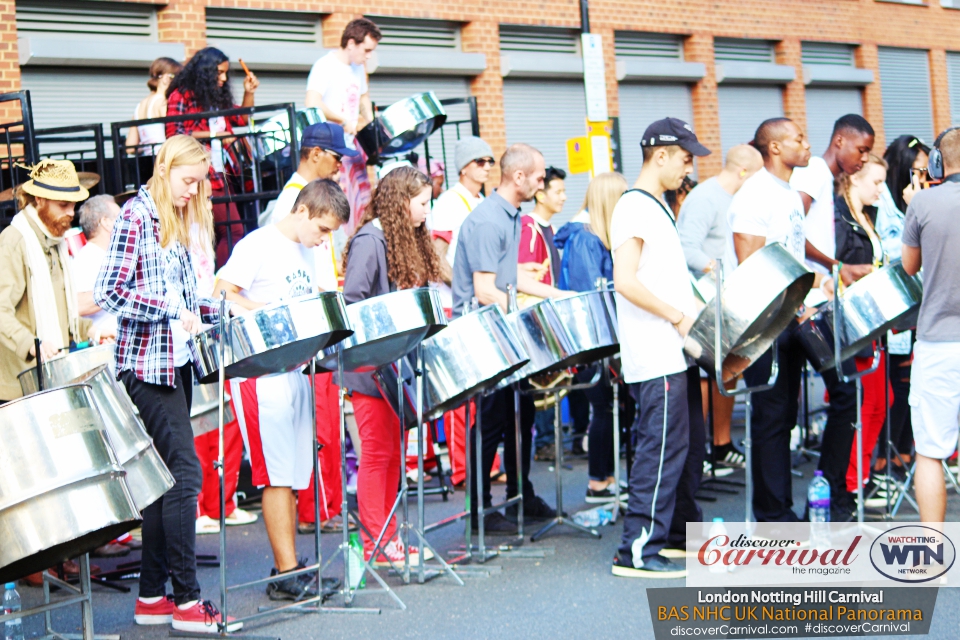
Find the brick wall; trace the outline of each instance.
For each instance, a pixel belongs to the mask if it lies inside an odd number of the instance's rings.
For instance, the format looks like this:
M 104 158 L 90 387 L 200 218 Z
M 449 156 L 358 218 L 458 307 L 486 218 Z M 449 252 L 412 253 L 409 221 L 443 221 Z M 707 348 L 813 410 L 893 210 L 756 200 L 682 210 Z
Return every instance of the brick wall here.
M 159 41 L 164 42 L 181 42 L 185 44 L 187 58 L 206 46 L 205 21 L 205 0 L 170 0 L 165 7 L 161 8 L 158 12 L 157 20 Z
M 20 71 L 18 55 L 14 0 L 0 0 L 0 94 L 20 89 Z M 9 107 L 0 107 L 0 121 L 20 121 L 19 105 L 15 108 Z

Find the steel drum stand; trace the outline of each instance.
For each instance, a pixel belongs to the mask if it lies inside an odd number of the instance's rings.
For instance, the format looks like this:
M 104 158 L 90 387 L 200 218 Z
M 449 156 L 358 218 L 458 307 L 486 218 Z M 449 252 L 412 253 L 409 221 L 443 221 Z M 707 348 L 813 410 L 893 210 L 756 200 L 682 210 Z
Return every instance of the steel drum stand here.
M 620 497 L 623 492 L 621 488 L 620 449 L 620 418 L 619 395 L 619 384 L 622 378 L 614 372 L 611 362 L 612 358 L 606 358 L 601 365 L 605 368 L 604 377 L 604 382 L 612 385 L 613 421 L 614 476 L 615 480 L 615 497 L 612 503 L 612 523 L 616 522 L 624 505 Z M 628 469 L 628 478 L 630 470 Z
M 538 391 L 531 391 L 531 394 L 549 395 L 551 392 L 554 396 L 554 422 L 555 454 L 554 469 L 556 493 L 556 507 L 557 515 L 531 536 L 531 542 L 535 542 L 553 528 L 559 525 L 564 525 L 589 534 L 598 539 L 603 536 L 594 528 L 588 528 L 563 515 L 563 490 L 562 486 L 563 444 L 561 417 L 561 404 L 560 391 L 565 390 L 569 391 L 580 390 L 595 387 L 598 383 L 602 373 L 599 368 L 590 382 L 581 384 L 559 385 L 548 390 Z M 615 487 L 618 503 L 620 491 L 618 476 Z M 619 442 L 619 437 L 615 437 L 615 447 Z M 620 450 L 617 450 L 617 458 Z
M 772 359 L 770 376 L 766 384 L 727 391 L 724 385 L 722 370 L 722 341 L 721 336 L 722 306 L 723 266 L 721 259 L 717 259 L 716 274 L 716 290 L 714 298 L 715 310 L 714 333 L 714 376 L 719 392 L 726 397 L 745 396 L 745 429 L 744 446 L 745 468 L 745 519 L 747 535 L 752 534 L 753 528 L 752 500 L 753 496 L 752 444 L 752 393 L 773 389 L 779 373 L 778 350 L 776 340 L 772 346 Z

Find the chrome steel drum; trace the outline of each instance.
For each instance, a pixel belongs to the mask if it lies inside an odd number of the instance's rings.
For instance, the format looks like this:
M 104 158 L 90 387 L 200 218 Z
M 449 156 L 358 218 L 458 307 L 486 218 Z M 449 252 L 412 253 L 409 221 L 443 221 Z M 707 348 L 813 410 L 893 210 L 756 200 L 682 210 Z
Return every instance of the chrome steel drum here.
M 447 116 L 440 102 L 432 91 L 406 98 L 379 112 L 374 120 L 358 132 L 357 138 L 368 157 L 370 163 L 377 163 L 381 157 L 397 156 L 414 149 L 445 123 Z
M 721 351 L 725 380 L 731 379 L 744 370 L 770 347 L 779 334 L 792 322 L 815 278 L 814 273 L 797 260 L 780 244 L 772 243 L 757 251 L 741 264 L 725 279 L 722 296 Z M 701 311 L 685 341 L 684 349 L 701 367 L 712 372 L 715 366 L 714 339 L 715 305 L 710 303 Z
M 839 320 L 840 330 L 841 361 L 844 361 L 865 349 L 876 339 L 892 328 L 899 326 L 919 309 L 922 298 L 922 281 L 918 277 L 906 275 L 899 260 L 868 275 L 846 288 L 839 297 L 841 315 Z M 833 304 L 826 304 L 818 314 L 804 322 L 800 329 L 800 339 L 811 362 L 819 372 L 835 366 L 833 322 Z
M 246 312 L 230 320 L 227 330 L 231 338 L 224 367 L 226 377 L 252 378 L 287 372 L 300 368 L 322 349 L 352 334 L 341 292 L 324 292 L 283 302 L 271 304 L 255 310 Z M 193 336 L 192 341 L 196 353 L 195 366 L 200 384 L 216 381 L 219 350 L 216 327 Z
M 0 407 L 0 505 L 0 582 L 9 582 L 93 550 L 139 525 L 140 517 L 124 479 L 125 475 L 110 444 L 90 385 L 79 384 L 52 389 L 25 397 Z
M 573 364 L 588 364 L 618 353 L 620 349 L 615 305 L 613 291 L 590 291 L 551 300 L 573 343 L 573 348 L 576 354 Z
M 338 345 L 326 348 L 319 357 L 318 368 L 329 371 L 337 371 L 337 353 L 342 350 L 344 371 L 354 371 L 365 368 L 376 368 L 391 363 L 408 354 L 422 341 L 446 326 L 447 322 L 438 293 L 435 289 L 425 287 L 392 292 L 347 305 L 346 312 L 354 333 Z
M 191 336 L 191 349 L 193 356 L 193 364 L 195 375 L 195 383 L 205 384 L 214 382 L 218 380 L 220 351 L 219 326 L 212 327 Z M 225 367 L 234 364 L 232 341 L 227 341 L 224 347 L 224 353 Z M 233 377 L 225 371 L 225 380 Z M 229 320 L 226 325 L 229 329 Z
M 101 365 L 107 365 L 112 379 L 116 378 L 115 371 L 114 344 L 105 344 L 99 346 L 87 348 L 64 354 L 48 360 L 43 363 L 45 389 L 64 385 Z M 18 379 L 24 395 L 35 393 L 39 390 L 36 377 L 36 367 L 32 367 L 18 374 Z M 121 391 L 125 394 L 125 390 L 121 386 Z
M 218 384 L 214 383 L 206 384 L 200 384 L 194 380 L 190 415 L 194 438 L 219 428 L 218 403 Z M 236 419 L 227 386 L 225 390 L 224 401 L 224 424 L 228 424 Z
M 290 144 L 290 128 L 288 115 L 285 111 L 271 117 L 258 127 L 256 139 L 260 149 L 260 157 L 264 158 L 274 153 L 285 150 Z M 302 137 L 302 132 L 307 126 L 327 121 L 321 109 L 317 108 L 304 108 L 296 111 L 295 120 L 296 135 L 299 141 Z
M 576 363 L 577 352 L 575 345 L 551 300 L 544 300 L 534 305 L 506 315 L 508 322 L 528 355 L 529 363 L 516 372 L 499 383 L 496 388 L 504 388 L 515 382 L 541 373 L 564 369 Z
M 90 385 L 93 396 L 106 430 L 109 441 L 121 465 L 126 472 L 126 483 L 138 510 L 142 511 L 174 486 L 174 479 L 156 449 L 142 422 L 134 410 L 134 406 L 121 384 L 112 378 L 107 367 L 103 365 L 72 380 L 70 384 L 84 383 Z
M 447 329 L 424 341 L 422 347 L 424 375 L 424 419 L 431 420 L 458 406 L 484 389 L 492 387 L 527 364 L 529 359 L 522 344 L 510 327 L 505 316 L 498 305 L 490 305 L 457 318 L 450 323 Z

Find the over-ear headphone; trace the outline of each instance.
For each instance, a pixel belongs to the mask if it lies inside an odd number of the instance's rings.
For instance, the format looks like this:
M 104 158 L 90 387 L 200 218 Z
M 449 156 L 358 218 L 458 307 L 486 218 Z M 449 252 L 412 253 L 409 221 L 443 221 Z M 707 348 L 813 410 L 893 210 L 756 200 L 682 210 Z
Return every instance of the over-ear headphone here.
M 944 177 L 943 157 L 939 147 L 944 136 L 950 132 L 960 129 L 960 127 L 956 126 L 947 129 L 937 136 L 928 158 L 928 165 L 927 170 L 929 178 L 935 180 L 942 180 Z

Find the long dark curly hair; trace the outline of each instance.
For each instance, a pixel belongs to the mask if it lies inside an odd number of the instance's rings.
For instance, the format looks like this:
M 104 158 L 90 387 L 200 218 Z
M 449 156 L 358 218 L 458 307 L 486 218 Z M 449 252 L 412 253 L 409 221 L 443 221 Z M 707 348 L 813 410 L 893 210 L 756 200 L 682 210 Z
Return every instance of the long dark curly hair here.
M 429 282 L 438 282 L 441 277 L 438 259 L 425 224 L 417 228 L 412 225 L 410 215 L 410 200 L 432 185 L 426 175 L 412 167 L 400 167 L 392 171 L 381 180 L 357 229 L 379 217 L 386 241 L 387 249 L 388 280 L 400 290 L 424 286 Z M 348 243 L 343 256 L 344 271 L 347 267 L 350 247 Z
M 225 83 L 222 87 L 217 87 L 218 77 L 218 66 L 230 59 L 220 50 L 213 47 L 207 47 L 197 52 L 186 64 L 173 80 L 167 90 L 167 98 L 171 95 L 174 90 L 179 90 L 182 95 L 188 91 L 192 92 L 193 98 L 203 110 L 229 109 L 235 106 L 229 82 Z

